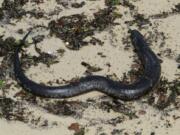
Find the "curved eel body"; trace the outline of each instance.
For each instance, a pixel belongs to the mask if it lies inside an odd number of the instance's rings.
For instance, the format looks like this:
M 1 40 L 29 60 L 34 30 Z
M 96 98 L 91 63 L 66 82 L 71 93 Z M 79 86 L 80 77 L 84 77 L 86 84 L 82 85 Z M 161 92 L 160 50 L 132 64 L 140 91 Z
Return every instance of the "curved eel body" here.
M 22 44 L 16 49 L 14 57 L 14 70 L 16 78 L 25 89 L 35 95 L 48 98 L 66 98 L 71 97 L 92 91 L 99 91 L 122 100 L 131 100 L 136 99 L 142 96 L 154 88 L 157 84 L 159 82 L 161 71 L 159 60 L 153 52 L 145 41 L 142 35 L 136 30 L 132 30 L 131 33 L 131 37 L 132 43 L 141 61 L 144 68 L 144 70 L 143 74 L 138 80 L 131 84 L 125 84 L 118 82 L 112 80 L 102 76 L 89 76 L 82 78 L 81 78 L 76 82 L 71 83 L 63 86 L 45 86 L 37 83 L 27 78 L 25 74 L 23 73 L 20 62 L 19 53 L 21 49 Z M 25 40 L 28 34 L 27 34 L 24 39 Z

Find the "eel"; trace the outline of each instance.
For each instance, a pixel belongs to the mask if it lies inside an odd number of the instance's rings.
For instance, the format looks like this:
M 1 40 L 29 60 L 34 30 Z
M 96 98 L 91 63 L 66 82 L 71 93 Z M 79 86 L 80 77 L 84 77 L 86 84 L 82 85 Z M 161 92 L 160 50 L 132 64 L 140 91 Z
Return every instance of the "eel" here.
M 14 71 L 16 79 L 25 90 L 37 96 L 48 98 L 67 98 L 75 96 L 92 91 L 98 91 L 106 94 L 115 98 L 116 98 L 127 101 L 137 99 L 141 97 L 156 87 L 160 79 L 161 73 L 161 69 L 160 62 L 158 58 L 146 42 L 143 36 L 139 31 L 135 30 L 130 30 L 130 35 L 131 41 L 137 53 L 139 58 L 141 61 L 143 68 L 143 74 L 134 82 L 130 84 L 124 84 L 120 82 L 114 81 L 106 77 L 102 76 L 94 75 L 83 77 L 81 77 L 78 81 L 69 83 L 65 85 L 59 86 L 48 86 L 40 84 L 37 83 L 32 80 L 31 80 L 26 76 L 21 67 L 20 56 L 19 58 L 19 53 L 26 39 L 30 32 L 29 31 L 23 39 L 22 39 L 20 44 L 16 49 L 14 55 Z

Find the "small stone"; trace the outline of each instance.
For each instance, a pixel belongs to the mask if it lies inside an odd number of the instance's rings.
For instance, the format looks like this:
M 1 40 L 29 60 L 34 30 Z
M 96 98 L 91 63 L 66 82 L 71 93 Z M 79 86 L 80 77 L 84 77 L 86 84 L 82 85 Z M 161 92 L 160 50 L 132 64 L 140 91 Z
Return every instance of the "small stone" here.
M 139 110 L 138 114 L 139 112 L 139 115 L 145 115 L 146 113 L 146 111 L 144 110 Z
M 66 45 L 69 45 L 69 42 L 65 42 Z
M 74 130 L 75 132 L 79 132 L 80 131 L 80 127 L 79 123 L 73 123 L 67 128 L 70 130 Z

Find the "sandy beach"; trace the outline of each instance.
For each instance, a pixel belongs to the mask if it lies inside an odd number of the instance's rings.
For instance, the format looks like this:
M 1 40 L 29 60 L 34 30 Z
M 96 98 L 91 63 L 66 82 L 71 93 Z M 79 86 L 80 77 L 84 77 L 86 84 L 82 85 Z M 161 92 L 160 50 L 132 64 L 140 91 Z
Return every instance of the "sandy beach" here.
M 180 1 L 178 0 L 111 0 L 5 0 L 0 0 L 0 70 L 0 134 L 12 135 L 37 135 L 41 134 L 46 135 L 179 135 L 180 115 L 180 11 Z M 122 101 L 96 91 L 70 98 L 64 99 L 50 99 L 38 97 L 24 90 L 17 82 L 13 74 L 12 55 L 19 42 L 30 29 L 33 29 L 28 38 L 21 54 L 21 60 L 24 71 L 27 76 L 35 82 L 53 86 L 63 85 L 87 75 L 98 75 L 105 76 L 117 81 L 122 81 L 130 83 L 134 81 L 141 72 L 141 65 L 131 43 L 130 36 L 128 32 L 131 29 L 137 29 L 143 34 L 150 47 L 155 53 L 161 61 L 161 79 L 156 89 L 139 99 L 132 101 Z

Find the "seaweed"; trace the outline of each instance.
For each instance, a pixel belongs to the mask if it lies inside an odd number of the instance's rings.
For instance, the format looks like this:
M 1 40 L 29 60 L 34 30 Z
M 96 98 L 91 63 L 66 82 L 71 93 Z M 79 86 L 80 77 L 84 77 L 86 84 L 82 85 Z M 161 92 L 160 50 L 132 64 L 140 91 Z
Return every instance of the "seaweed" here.
M 179 2 L 176 6 L 175 4 L 175 8 L 172 10 L 175 12 L 180 12 L 180 4 Z
M 28 122 L 27 118 L 25 114 L 25 109 L 22 104 L 21 102 L 15 101 L 10 98 L 0 98 L 0 117 L 2 117 L 6 119 L 7 120 L 13 120 L 17 121 L 15 120 L 21 121 L 25 123 L 26 123 Z
M 26 54 L 22 53 L 21 61 L 23 69 L 26 69 L 32 66 L 32 65 L 36 66 L 40 63 L 42 63 L 46 65 L 48 67 L 52 66 L 51 65 L 60 62 L 57 60 L 57 56 L 47 53 L 43 52 L 41 52 L 39 56 L 33 56 Z
M 33 2 L 37 4 L 44 3 L 44 0 L 31 0 L 31 2 Z
M 61 5 L 66 8 L 67 8 L 69 4 L 68 5 L 68 1 L 64 0 L 56 0 L 57 4 Z
M 25 10 L 22 9 L 22 6 L 28 2 L 28 0 L 13 0 L 15 1 L 8 0 L 4 0 L 2 4 L 2 9 L 4 12 L 4 16 L 8 17 L 9 18 L 21 18 L 24 14 L 25 16 Z
M 102 70 L 100 67 L 91 66 L 91 65 L 85 62 L 81 62 L 81 66 L 82 65 L 87 68 L 86 72 L 85 70 L 86 74 L 92 74 L 92 72 L 98 72 Z
M 45 17 L 45 13 L 43 11 L 39 11 L 39 10 L 34 9 L 30 11 L 26 11 L 25 15 L 26 14 L 30 14 L 31 16 L 32 17 L 36 17 L 34 18 L 39 19 Z
M 32 65 L 36 66 L 38 63 L 42 63 L 46 65 L 48 67 L 50 67 L 50 65 L 60 62 L 57 60 L 57 56 L 55 56 L 55 55 L 40 51 L 42 50 L 37 47 L 37 43 L 41 42 L 45 38 L 44 35 L 38 35 L 32 38 L 35 47 L 35 51 L 40 55 L 38 56 L 32 56 L 28 54 L 22 53 L 21 59 L 22 63 L 22 67 L 27 69 L 28 68 Z M 60 55 L 64 54 L 62 53 L 64 52 L 59 52 Z
M 87 42 L 84 42 L 83 39 L 88 36 L 93 34 L 91 29 L 90 28 L 88 29 L 89 22 L 87 22 L 86 17 L 83 15 L 76 14 L 66 17 L 62 17 L 56 21 L 51 21 L 49 24 L 49 28 L 50 26 L 51 33 L 55 33 L 57 37 L 61 38 L 68 46 L 68 44 L 71 45 L 67 47 L 74 49 L 78 49 L 80 46 L 84 45 L 87 45 Z
M 115 99 L 111 102 L 107 101 L 101 101 L 101 102 L 98 106 L 99 108 L 104 110 L 105 111 L 110 112 L 110 110 L 113 110 L 115 112 L 121 113 L 128 117 L 129 117 L 129 119 L 139 118 L 138 117 L 136 114 L 136 110 L 135 112 L 132 108 L 132 106 L 128 106 L 128 105 L 118 101 L 119 100 Z
M 149 19 L 149 18 L 146 17 L 142 14 L 134 13 L 133 17 L 134 19 L 130 21 L 128 21 L 124 22 L 130 26 L 133 26 L 135 23 L 139 28 L 140 30 L 142 28 L 146 25 L 150 25 L 151 23 Z
M 80 8 L 84 6 L 85 4 L 85 2 L 83 1 L 80 3 L 73 3 L 70 5 L 74 8 Z
M 69 16 L 64 16 L 57 20 L 54 20 L 49 23 L 50 32 L 51 34 L 55 34 L 57 37 L 62 39 L 65 43 L 69 49 L 71 49 L 78 50 L 79 48 L 88 44 L 88 42 L 84 41 L 85 38 L 93 35 L 95 31 L 101 31 L 105 30 L 108 26 L 113 25 L 115 25 L 114 21 L 117 17 L 114 13 L 114 8 L 106 8 L 104 9 L 99 11 L 95 13 L 94 14 L 94 19 L 92 20 L 88 20 L 86 16 L 83 14 L 76 14 Z M 98 41 L 101 45 L 102 43 Z
M 94 37 L 92 37 L 92 38 L 89 42 L 93 45 L 94 45 L 98 44 L 102 46 L 104 43 L 104 42 L 99 39 L 98 39 Z
M 119 5 L 120 4 L 120 0 L 105 0 L 106 7 L 107 6 L 112 6 Z
M 13 51 L 16 49 L 17 45 L 17 43 L 14 37 L 9 37 L 4 40 L 1 38 L 0 39 L 0 57 L 7 55 L 9 53 L 15 52 Z
M 86 105 L 88 104 L 83 102 L 77 101 L 70 101 L 62 100 L 64 101 L 59 101 L 49 102 L 44 105 L 41 106 L 50 113 L 61 116 L 72 116 L 77 118 L 81 118 L 82 116 L 82 114 L 85 109 L 85 108 L 89 107 Z
M 44 16 L 45 13 L 41 11 L 34 9 L 30 11 L 26 11 L 23 7 L 29 0 L 4 0 L 2 4 L 2 8 L 0 8 L 0 20 L 5 19 L 3 20 L 7 22 L 7 24 L 10 20 L 10 19 L 14 18 L 16 19 L 20 19 L 27 14 L 30 14 L 32 18 L 33 17 L 36 17 L 34 18 L 38 19 L 46 16 Z M 33 0 L 30 2 L 35 2 L 36 4 L 43 3 L 43 1 L 39 0 Z
M 6 78 L 9 77 L 13 77 L 13 65 L 12 67 L 13 55 L 15 50 L 18 45 L 18 44 L 14 38 L 13 37 L 9 37 L 3 40 L 2 37 L 4 36 L 0 37 L 0 57 L 2 57 L 2 59 L 0 67 L 1 71 L 0 69 L 0 80 L 4 82 L 4 83 L 6 82 Z
M 121 135 L 122 134 L 124 129 L 119 130 L 121 129 L 113 129 L 113 132 L 112 130 L 111 135 Z
M 149 105 L 151 105 L 160 110 L 164 110 L 165 109 L 171 105 L 177 106 L 176 105 L 176 98 L 179 93 L 178 92 L 180 88 L 179 89 L 180 84 L 178 80 L 173 80 L 175 81 L 170 82 L 165 78 L 161 78 L 160 83 L 159 81 L 159 85 L 155 90 L 155 92 L 151 93 L 148 97 L 148 101 Z
M 179 63 L 180 63 L 180 54 L 179 54 L 176 59 L 176 62 Z
M 0 80 L 0 89 L 2 89 L 4 87 L 5 83 L 5 81 L 4 80 Z
M 125 117 L 123 115 L 122 117 L 118 116 L 119 117 L 113 118 L 111 119 L 106 122 L 108 124 L 115 126 L 118 124 L 123 122 L 124 120 L 125 122 Z
M 4 15 L 3 9 L 1 7 L 0 9 L 0 20 L 2 20 Z
M 135 6 L 128 0 L 105 0 L 105 5 L 109 7 L 120 5 L 126 7 L 127 7 L 131 10 L 134 10 L 135 8 Z
M 179 14 L 180 12 L 180 3 L 179 3 L 175 5 L 174 8 L 171 9 L 171 11 L 165 11 L 167 12 L 164 11 L 158 14 L 152 15 L 151 14 L 150 18 L 155 19 L 159 19 L 166 18 L 170 16 Z

